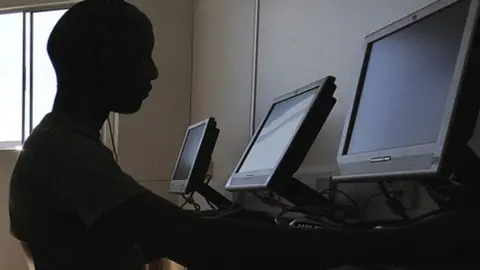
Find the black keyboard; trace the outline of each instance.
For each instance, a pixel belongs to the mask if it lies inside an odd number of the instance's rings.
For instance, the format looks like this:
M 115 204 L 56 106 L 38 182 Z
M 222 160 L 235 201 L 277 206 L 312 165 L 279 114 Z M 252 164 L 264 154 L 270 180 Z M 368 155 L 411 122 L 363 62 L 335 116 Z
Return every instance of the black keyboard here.
M 321 224 L 314 221 L 307 220 L 301 219 L 302 220 L 297 219 L 293 219 L 288 225 L 289 227 L 303 229 L 320 229 L 325 228 L 325 226 Z

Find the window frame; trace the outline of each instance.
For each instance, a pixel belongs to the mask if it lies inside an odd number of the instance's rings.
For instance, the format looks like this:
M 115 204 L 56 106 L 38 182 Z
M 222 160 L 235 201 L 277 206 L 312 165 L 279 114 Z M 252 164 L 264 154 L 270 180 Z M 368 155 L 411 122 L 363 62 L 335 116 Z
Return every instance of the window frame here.
M 0 8 L 0 16 L 5 14 L 16 13 L 21 13 L 23 17 L 23 38 L 22 42 L 23 46 L 22 64 L 23 68 L 22 77 L 22 102 L 21 106 L 22 114 L 22 137 L 20 141 L 4 142 L 0 141 L 0 151 L 8 150 L 20 150 L 22 146 L 32 129 L 33 121 L 33 91 L 34 93 L 32 76 L 33 72 L 33 30 L 34 22 L 32 18 L 35 13 L 53 11 L 71 8 L 74 5 L 83 1 L 79 0 L 73 0 L 69 1 L 64 1 L 60 2 L 31 5 L 22 5 L 20 6 Z M 115 144 L 118 140 L 118 114 L 112 113 L 110 116 L 112 123 L 113 135 Z M 102 141 L 111 148 L 111 140 L 108 128 L 106 124 L 102 127 L 101 134 Z M 29 35 L 30 41 L 30 45 L 27 49 L 27 35 Z M 29 114 L 28 119 L 29 123 L 26 123 L 27 117 L 27 105 L 29 108 L 28 112 Z M 27 96 L 27 90 L 30 98 L 28 104 L 26 100 Z M 28 65 L 27 64 L 27 53 L 30 57 Z M 29 76 L 29 84 L 27 86 L 27 77 Z M 31 18 L 27 23 L 27 17 Z M 27 66 L 29 69 L 27 72 Z

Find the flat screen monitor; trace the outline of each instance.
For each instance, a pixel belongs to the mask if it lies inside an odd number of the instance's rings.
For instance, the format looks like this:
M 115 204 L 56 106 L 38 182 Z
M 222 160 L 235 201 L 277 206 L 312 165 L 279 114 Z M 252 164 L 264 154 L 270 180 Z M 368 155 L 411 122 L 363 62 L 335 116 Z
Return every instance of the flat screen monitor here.
M 216 127 L 216 123 L 213 118 L 209 118 L 188 127 L 183 142 L 172 177 L 169 192 L 177 194 L 186 194 L 194 191 L 195 186 L 204 182 L 209 165 L 211 160 L 211 156 L 219 133 Z
M 454 113 L 466 67 L 470 49 L 474 36 L 479 4 L 477 0 L 440 0 L 371 34 L 366 37 L 366 51 L 359 81 L 351 111 L 346 122 L 337 158 L 340 170 L 340 180 L 370 179 L 374 180 L 378 177 L 419 176 L 433 175 L 439 172 Z
M 336 88 L 333 77 L 327 77 L 275 99 L 266 116 L 252 138 L 236 168 L 226 185 L 226 189 L 231 191 L 240 190 L 273 189 L 282 195 L 281 189 L 287 189 L 289 181 L 298 169 L 333 107 L 335 103 L 333 95 Z

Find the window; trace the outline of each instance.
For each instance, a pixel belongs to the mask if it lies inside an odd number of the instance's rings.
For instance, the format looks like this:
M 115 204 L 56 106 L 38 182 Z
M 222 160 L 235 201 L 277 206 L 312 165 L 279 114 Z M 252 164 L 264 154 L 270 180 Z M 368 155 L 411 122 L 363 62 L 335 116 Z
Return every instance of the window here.
M 22 139 L 22 115 L 23 107 L 22 103 L 23 97 L 22 93 L 23 83 L 23 44 L 23 15 L 18 13 L 0 15 L 0 32 L 2 36 L 2 42 L 0 42 L 0 78 L 0 142 L 2 147 L 15 147 Z
M 32 14 L 33 26 L 33 41 L 32 60 L 33 67 L 32 71 L 33 87 L 32 108 L 32 126 L 34 127 L 39 124 L 39 123 L 47 113 L 51 111 L 56 92 L 56 75 L 46 50 L 48 39 L 53 28 L 57 22 L 65 12 L 65 10 L 57 10 L 55 11 L 50 11 L 34 13 Z
M 1 36 L 0 51 L 0 149 L 20 147 L 33 129 L 52 108 L 56 90 L 56 76 L 46 50 L 48 38 L 53 28 L 68 7 L 45 10 L 35 9 L 4 13 L 0 13 L 0 32 Z

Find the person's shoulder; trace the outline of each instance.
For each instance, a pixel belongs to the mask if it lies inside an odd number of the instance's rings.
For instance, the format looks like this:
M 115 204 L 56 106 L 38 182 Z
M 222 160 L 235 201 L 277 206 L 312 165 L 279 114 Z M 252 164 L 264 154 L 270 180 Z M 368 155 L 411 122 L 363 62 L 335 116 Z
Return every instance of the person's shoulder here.
M 77 166 L 86 166 L 92 163 L 104 164 L 114 162 L 113 153 L 101 142 L 100 138 L 96 138 L 92 135 L 72 127 L 53 123 L 47 121 L 39 124 L 27 140 L 24 145 L 21 155 L 25 154 L 30 156 L 37 161 L 46 165 L 53 163 L 58 167 L 62 164 L 69 167 L 74 165 Z
M 38 126 L 24 144 L 24 150 L 28 151 L 29 150 L 41 153 L 50 153 L 51 155 L 62 153 L 78 154 L 90 152 L 105 153 L 109 151 L 101 142 L 100 139 L 93 138 L 77 130 L 60 126 L 46 125 L 44 126 Z

